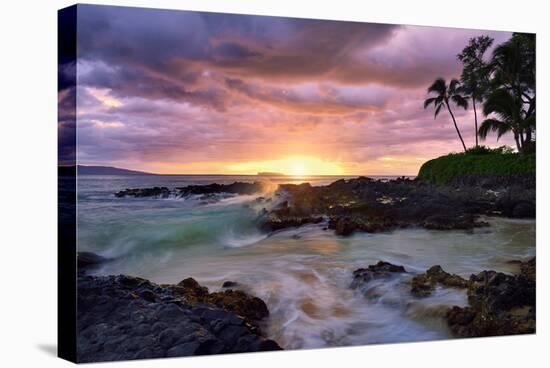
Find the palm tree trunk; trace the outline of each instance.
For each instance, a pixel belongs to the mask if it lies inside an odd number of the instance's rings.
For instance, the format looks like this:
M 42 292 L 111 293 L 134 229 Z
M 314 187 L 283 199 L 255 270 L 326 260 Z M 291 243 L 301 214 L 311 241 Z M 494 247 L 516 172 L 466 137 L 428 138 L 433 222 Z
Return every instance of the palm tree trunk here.
M 467 150 L 464 141 L 457 125 L 454 115 L 451 110 L 449 104 L 446 102 L 445 104 L 452 118 L 456 131 L 463 146 L 465 153 Z
M 475 100 L 475 98 L 472 94 L 472 103 L 474 112 L 475 126 L 475 144 L 477 148 L 479 146 L 478 137 L 478 123 L 476 107 Z
M 514 137 L 516 144 L 518 152 L 519 153 L 523 152 L 522 151 L 522 148 L 520 144 L 519 137 L 517 133 L 514 133 Z
M 524 134 L 522 130 L 520 133 L 520 142 L 523 149 L 525 141 L 524 137 Z
M 525 141 L 529 143 L 532 141 L 532 130 L 529 126 L 527 129 L 526 127 L 526 134 Z

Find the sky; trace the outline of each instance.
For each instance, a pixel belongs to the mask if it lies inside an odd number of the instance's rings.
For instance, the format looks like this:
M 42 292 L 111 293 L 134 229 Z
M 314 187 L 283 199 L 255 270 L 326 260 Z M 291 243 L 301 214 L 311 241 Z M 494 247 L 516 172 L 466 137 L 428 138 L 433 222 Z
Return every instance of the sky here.
M 456 57 L 471 37 L 485 34 L 495 38 L 495 45 L 508 39 L 512 33 L 503 32 L 241 15 L 85 5 L 79 5 L 77 29 L 77 88 L 59 88 L 60 111 L 65 101 L 76 93 L 77 143 L 78 164 L 106 165 L 159 173 L 216 174 L 254 174 L 265 170 L 295 175 L 415 175 L 424 161 L 453 151 L 460 152 L 461 146 L 449 115 L 444 111 L 434 120 L 433 108 L 423 110 L 427 87 L 439 76 L 448 79 L 460 76 L 461 66 Z M 467 146 L 474 145 L 473 111 L 453 108 Z M 495 146 L 511 143 L 510 139 L 490 136 L 484 144 Z M 74 71 L 74 64 L 59 65 L 60 73 Z M 65 125 L 61 112 L 60 129 Z

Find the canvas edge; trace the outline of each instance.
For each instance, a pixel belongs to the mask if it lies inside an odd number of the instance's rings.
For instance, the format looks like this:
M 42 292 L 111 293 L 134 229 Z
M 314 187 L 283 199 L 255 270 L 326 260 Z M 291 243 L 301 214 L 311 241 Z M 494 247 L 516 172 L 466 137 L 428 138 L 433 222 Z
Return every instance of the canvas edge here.
M 58 357 L 77 363 L 77 284 L 76 225 L 76 92 L 68 97 L 68 109 L 72 110 L 69 119 L 74 128 L 67 133 L 61 130 L 60 120 L 65 117 L 67 106 L 62 107 L 61 103 L 58 99 L 58 262 L 58 278 L 57 282 L 58 290 L 57 326 L 58 330 Z M 57 10 L 58 28 L 58 93 L 64 89 L 76 88 L 76 70 L 77 48 L 76 44 L 77 20 L 77 5 Z M 75 153 L 66 158 L 65 153 L 67 149 Z M 62 67 L 68 63 L 76 67 L 68 69 Z

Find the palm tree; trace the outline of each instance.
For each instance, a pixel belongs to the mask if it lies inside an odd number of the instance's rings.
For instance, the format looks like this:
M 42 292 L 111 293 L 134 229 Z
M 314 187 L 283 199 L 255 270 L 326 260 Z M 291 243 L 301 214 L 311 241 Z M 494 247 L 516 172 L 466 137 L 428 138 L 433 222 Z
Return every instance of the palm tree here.
M 513 118 L 514 130 L 510 129 L 506 132 L 514 132 L 518 152 L 524 152 L 534 147 L 533 134 L 536 129 L 535 46 L 535 35 L 514 33 L 509 40 L 495 48 L 490 66 L 492 74 L 491 84 L 493 89 L 489 97 L 496 92 L 492 106 L 505 100 L 514 103 L 505 108 L 509 110 L 513 107 L 515 111 L 508 111 L 508 115 Z M 487 131 L 499 131 L 494 128 Z M 507 96 L 502 90 L 507 90 Z M 492 111 L 491 107 L 487 111 Z
M 491 93 L 484 104 L 483 111 L 485 116 L 492 114 L 496 117 L 483 120 L 479 129 L 479 137 L 484 140 L 487 136 L 489 132 L 497 132 L 497 140 L 503 135 L 512 131 L 515 140 L 518 152 L 522 152 L 524 143 L 522 133 L 524 129 L 534 123 L 534 114 L 525 119 L 522 110 L 523 101 L 505 88 L 499 88 Z
M 435 110 L 434 120 L 437 116 L 444 105 L 446 107 L 452 119 L 457 133 L 464 149 L 465 152 L 467 149 L 459 129 L 457 125 L 456 120 L 450 106 L 450 101 L 454 102 L 457 106 L 467 109 L 468 103 L 466 99 L 460 94 L 460 88 L 459 90 L 460 82 L 456 79 L 452 79 L 448 86 L 444 78 L 437 78 L 428 89 L 428 93 L 432 93 L 436 95 L 435 97 L 430 97 L 424 101 L 424 110 L 433 103 Z
M 474 113 L 475 137 L 475 146 L 479 147 L 478 136 L 478 119 L 476 106 L 476 102 L 482 102 L 484 94 L 486 94 L 489 80 L 489 69 L 484 59 L 484 55 L 487 50 L 492 44 L 494 40 L 488 36 L 478 36 L 470 39 L 468 44 L 456 58 L 463 63 L 463 69 L 460 80 L 461 84 L 461 92 L 466 96 L 470 96 Z

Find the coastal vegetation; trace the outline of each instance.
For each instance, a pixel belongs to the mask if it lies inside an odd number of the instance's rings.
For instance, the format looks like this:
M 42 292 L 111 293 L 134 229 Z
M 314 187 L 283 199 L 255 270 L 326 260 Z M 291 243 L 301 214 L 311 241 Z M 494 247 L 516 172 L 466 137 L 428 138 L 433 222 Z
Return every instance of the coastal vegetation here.
M 519 154 L 510 152 L 511 148 L 503 147 L 495 149 L 490 149 L 480 145 L 477 149 L 473 148 L 463 153 L 453 153 L 434 159 L 428 161 L 421 166 L 417 177 L 419 180 L 432 182 L 438 184 L 445 184 L 454 179 L 466 176 L 477 175 L 495 176 L 508 175 L 535 174 L 536 164 L 536 158 L 535 154 Z
M 437 78 L 427 90 L 430 96 L 424 102 L 424 109 L 433 104 L 436 118 L 443 107 L 448 110 L 465 152 L 467 148 L 451 108 L 451 102 L 467 110 L 469 99 L 474 113 L 475 147 L 479 147 L 479 139 L 484 140 L 492 133 L 496 133 L 498 139 L 507 134 L 513 135 L 517 152 L 522 154 L 535 152 L 536 113 L 535 52 L 535 34 L 514 33 L 510 39 L 495 47 L 489 60 L 485 60 L 484 56 L 493 43 L 493 39 L 487 36 L 482 36 L 470 39 L 469 44 L 456 56 L 463 66 L 460 80 L 452 79 L 448 86 L 444 78 Z M 482 103 L 482 111 L 485 118 L 478 127 L 478 119 L 476 103 Z

